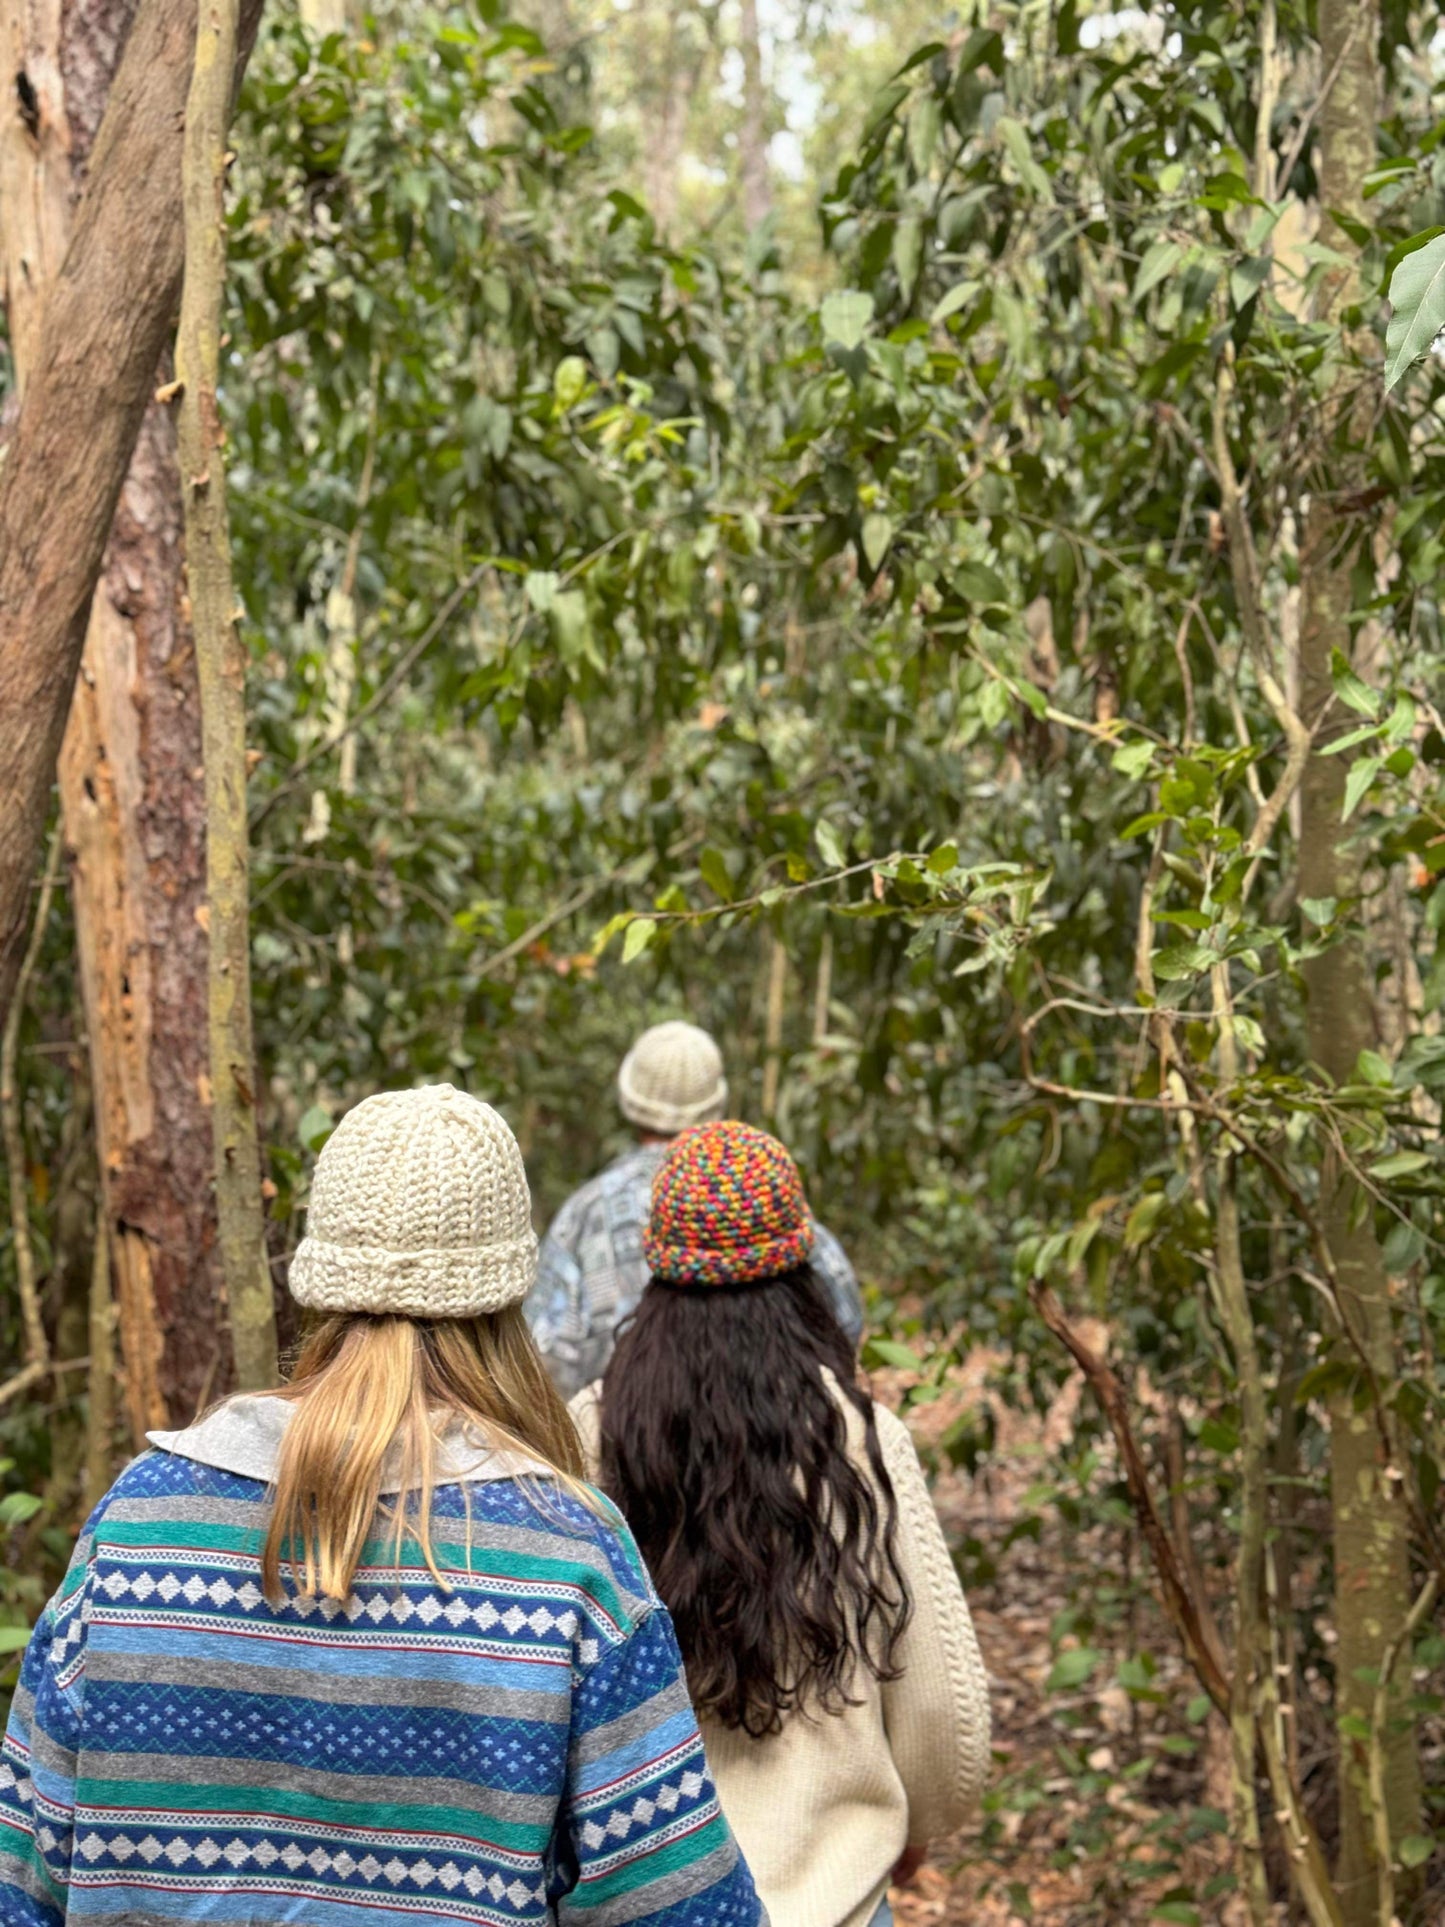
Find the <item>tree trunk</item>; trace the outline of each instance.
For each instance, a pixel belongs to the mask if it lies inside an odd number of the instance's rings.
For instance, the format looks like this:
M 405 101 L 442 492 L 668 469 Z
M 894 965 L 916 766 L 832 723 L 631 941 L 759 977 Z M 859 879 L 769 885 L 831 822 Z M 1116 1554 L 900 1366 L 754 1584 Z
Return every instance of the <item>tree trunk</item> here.
M 218 1231 L 237 1381 L 244 1390 L 273 1384 L 277 1374 L 275 1318 L 261 1200 L 249 964 L 249 880 L 245 724 L 245 658 L 232 577 L 218 386 L 226 253 L 225 228 L 226 137 L 237 32 L 236 0 L 200 0 L 193 80 L 186 106 L 183 187 L 186 262 L 176 346 L 188 588 L 193 616 L 201 698 L 207 824 L 208 1010 Z
M 647 60 L 649 84 L 645 87 L 653 103 L 647 126 L 644 171 L 646 198 L 659 233 L 665 236 L 673 230 L 677 216 L 681 166 L 691 102 L 698 78 L 696 67 L 689 67 L 682 28 L 685 0 L 660 0 L 661 21 L 646 17 L 644 28 L 650 48 L 657 49 Z
M 205 997 L 204 834 L 200 718 L 194 651 L 181 588 L 182 544 L 179 471 L 173 429 L 163 407 L 150 403 L 124 484 L 93 605 L 59 766 L 63 818 L 70 859 L 78 962 L 87 1022 L 108 1243 L 114 1265 L 130 1430 L 137 1445 L 148 1426 L 186 1422 L 201 1401 L 231 1381 L 231 1354 L 216 1265 Z M 87 163 L 133 13 L 133 0 L 88 0 L 66 9 L 4 0 L 6 48 L 35 86 L 34 124 L 18 142 L 6 128 L 4 255 L 19 382 L 30 378 L 44 296 L 64 254 Z
M 21 321 L 35 330 L 26 388 L 0 476 L 0 791 L 7 803 L 0 825 L 0 1022 L 8 1006 L 25 939 L 29 890 L 48 815 L 54 774 L 110 527 L 175 309 L 181 273 L 180 151 L 195 15 L 186 0 L 142 0 L 111 91 L 69 245 L 41 313 Z M 29 140 L 36 98 L 27 81 L 5 86 L 0 196 L 11 207 L 9 180 L 19 140 Z M 13 257 L 6 242 L 10 294 L 39 274 L 40 255 Z M 244 0 L 242 59 L 259 22 L 260 0 Z M 45 194 L 59 192 L 47 172 Z
M 1319 753 L 1348 722 L 1332 698 L 1331 651 L 1350 657 L 1351 558 L 1362 530 L 1345 522 L 1336 505 L 1362 485 L 1375 392 L 1353 357 L 1346 356 L 1322 425 L 1331 445 L 1313 474 L 1301 554 L 1303 598 L 1300 638 L 1301 709 L 1316 733 L 1301 792 L 1299 895 L 1348 899 L 1359 887 L 1360 859 L 1341 820 L 1348 758 Z M 1360 1675 L 1376 1670 L 1404 1624 L 1411 1596 L 1408 1521 L 1396 1484 L 1386 1477 L 1376 1416 L 1347 1391 L 1334 1397 L 1331 1410 L 1331 1486 L 1337 1617 L 1336 1712 L 1352 1729 L 1371 1718 L 1374 1690 Z M 1375 157 L 1377 20 L 1373 0 L 1320 0 L 1321 68 L 1338 74 L 1318 119 L 1323 207 L 1365 220 L 1363 185 Z M 1335 1158 L 1327 1153 L 1321 1173 L 1320 1208 L 1324 1232 L 1336 1268 L 1342 1309 L 1382 1386 L 1395 1375 L 1395 1350 L 1388 1281 L 1368 1202 Z M 1307 965 L 1309 1054 L 1333 1081 L 1347 1082 L 1361 1049 L 1375 1047 L 1376 1021 L 1362 934 L 1356 933 Z M 1341 1817 L 1338 1886 L 1346 1927 L 1377 1927 L 1378 1908 L 1365 1746 L 1347 1730 L 1340 1733 Z M 1414 1732 L 1402 1721 L 1385 1739 L 1384 1788 L 1391 1839 L 1420 1830 L 1420 1772 Z M 1324 291 L 1331 316 L 1358 298 L 1356 270 L 1337 270 Z M 1328 216 L 1322 239 L 1353 262 L 1359 250 Z M 1351 1369 L 1359 1363 L 1356 1348 L 1342 1336 L 1338 1354 Z M 1368 367 L 1374 344 L 1360 343 Z
M 740 35 L 743 70 L 743 98 L 740 134 L 741 190 L 744 219 L 750 231 L 766 220 L 773 209 L 768 152 L 768 102 L 763 74 L 757 0 L 741 0 Z

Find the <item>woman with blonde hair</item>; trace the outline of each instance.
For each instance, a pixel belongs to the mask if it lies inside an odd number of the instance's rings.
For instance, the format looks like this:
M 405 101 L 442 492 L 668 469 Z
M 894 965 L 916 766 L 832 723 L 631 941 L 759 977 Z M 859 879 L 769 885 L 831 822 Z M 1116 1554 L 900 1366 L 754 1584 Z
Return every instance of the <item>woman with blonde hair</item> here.
M 0 1919 L 9 1927 L 104 1921 L 138 1927 L 201 1919 L 247 1927 L 396 1927 L 426 1919 L 491 1927 L 558 1921 L 760 1927 L 761 1907 L 714 1793 L 668 1618 L 616 1513 L 582 1482 L 578 1441 L 530 1341 L 519 1307 L 534 1277 L 536 1245 L 521 1155 L 507 1125 L 489 1106 L 444 1086 L 371 1097 L 349 1112 L 322 1152 L 290 1289 L 319 1318 L 287 1388 L 231 1400 L 184 1432 L 157 1434 L 93 1512 L 62 1588 L 41 1617 L 25 1659 L 0 1767 Z
M 633 1529 L 676 1626 L 718 1791 L 774 1927 L 885 1927 L 889 1881 L 915 1872 L 930 1841 L 953 1833 L 975 1806 L 990 1762 L 987 1684 L 969 1615 L 906 1427 L 856 1383 L 853 1350 L 808 1262 L 815 1234 L 797 1167 L 778 1140 L 746 1124 L 717 1121 L 682 1132 L 656 1174 L 644 1247 L 652 1278 L 599 1386 L 578 1395 L 572 1406 L 594 1467 Z

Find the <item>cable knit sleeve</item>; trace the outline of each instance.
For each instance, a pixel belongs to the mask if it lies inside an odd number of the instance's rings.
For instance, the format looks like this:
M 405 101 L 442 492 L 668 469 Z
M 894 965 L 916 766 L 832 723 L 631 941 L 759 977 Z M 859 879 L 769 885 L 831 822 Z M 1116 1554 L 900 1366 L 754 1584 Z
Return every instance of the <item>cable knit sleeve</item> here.
M 897 1653 L 902 1676 L 882 1686 L 884 1722 L 892 1755 L 908 1797 L 910 1845 L 949 1835 L 966 1819 L 979 1800 L 990 1765 L 990 1720 L 987 1679 L 967 1604 L 952 1563 L 915 1448 L 904 1424 L 885 1407 L 875 1407 L 880 1445 L 898 1502 L 898 1557 L 913 1600 L 913 1612 Z

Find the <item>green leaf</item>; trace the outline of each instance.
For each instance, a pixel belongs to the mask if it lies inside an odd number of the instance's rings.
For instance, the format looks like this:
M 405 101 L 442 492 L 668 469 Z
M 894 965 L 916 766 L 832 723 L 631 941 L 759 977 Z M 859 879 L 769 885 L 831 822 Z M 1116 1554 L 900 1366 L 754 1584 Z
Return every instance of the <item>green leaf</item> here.
M 328 1111 L 319 1105 L 313 1105 L 304 1112 L 297 1126 L 298 1136 L 304 1148 L 311 1153 L 317 1152 L 330 1136 L 334 1128 L 334 1120 Z
M 911 90 L 906 81 L 895 81 L 881 90 L 875 99 L 864 128 L 865 139 L 895 113 L 898 107 L 908 96 Z
M 1436 1843 L 1431 1838 L 1421 1835 L 1407 1835 L 1400 1840 L 1398 1848 L 1398 1857 L 1402 1866 L 1408 1869 L 1413 1869 L 1424 1865 L 1433 1855 Z
M 847 859 L 846 847 L 840 833 L 833 824 L 826 819 L 820 819 L 815 827 L 815 838 L 824 862 L 830 870 L 838 870 L 846 867 Z
M 1361 800 L 1371 787 L 1382 766 L 1382 759 L 1375 757 L 1364 757 L 1352 764 L 1347 776 L 1341 821 L 1348 821 Z
M 1416 360 L 1426 354 L 1445 324 L 1445 233 L 1402 258 L 1391 277 L 1388 293 L 1392 311 L 1386 334 L 1385 387 L 1387 394 Z
M 881 1365 L 904 1371 L 921 1374 L 926 1370 L 925 1362 L 909 1347 L 899 1342 L 881 1337 L 869 1337 L 864 1352 L 865 1364 Z
M 1354 1081 L 1385 1089 L 1391 1088 L 1394 1083 L 1394 1073 L 1391 1065 L 1381 1054 L 1371 1049 L 1363 1049 L 1358 1054 L 1354 1069 Z
M 943 295 L 935 305 L 930 315 L 930 322 L 937 326 L 968 305 L 979 292 L 980 284 L 974 280 L 965 280 L 956 284 Z
M 910 299 L 918 278 L 922 252 L 922 224 L 918 215 L 910 213 L 901 218 L 896 225 L 892 245 L 891 256 L 901 293 L 905 300 Z
M 1124 1228 L 1124 1245 L 1126 1250 L 1135 1250 L 1147 1242 L 1167 1203 L 1166 1195 L 1162 1191 L 1148 1194 L 1137 1203 L 1130 1212 Z
M 1006 56 L 1001 34 L 995 29 L 975 28 L 964 43 L 958 55 L 959 72 L 971 72 L 981 65 L 988 65 L 997 77 L 1003 77 Z
M 573 355 L 564 358 L 558 365 L 554 375 L 554 399 L 560 412 L 568 412 L 582 399 L 587 387 L 588 373 L 586 363 L 581 357 Z
M 30 1629 L 24 1626 L 0 1625 L 0 1653 L 10 1653 L 24 1651 L 30 1640 Z
M 1240 261 L 1231 269 L 1229 279 L 1230 293 L 1236 309 L 1243 309 L 1268 280 L 1272 265 L 1270 256 L 1256 256 Z
M 1160 826 L 1170 820 L 1169 813 L 1155 810 L 1143 814 L 1133 819 L 1119 831 L 1120 840 L 1129 840 Z
M 1326 928 L 1333 920 L 1338 907 L 1338 901 L 1335 897 L 1301 898 L 1301 907 L 1310 920 L 1319 928 Z
M 955 571 L 954 584 L 958 591 L 969 600 L 992 604 L 1004 604 L 1007 599 L 1007 587 L 999 573 L 983 563 L 964 563 Z
M 1380 739 L 1384 725 L 1374 722 L 1367 722 L 1318 748 L 1318 755 L 1336 755 L 1358 747 L 1362 742 Z
M 1085 1646 L 1064 1651 L 1057 1656 L 1046 1683 L 1046 1690 L 1050 1692 L 1073 1690 L 1087 1681 L 1100 1663 L 1102 1656 L 1097 1650 Z
M 705 883 L 723 902 L 732 902 L 734 894 L 733 885 L 722 852 L 709 845 L 702 850 L 699 860 L 699 869 Z
M 1370 1166 L 1370 1174 L 1378 1180 L 1387 1181 L 1416 1174 L 1431 1167 L 1433 1160 L 1426 1154 L 1421 1152 L 1403 1151 L 1389 1155 Z
M 628 928 L 635 919 L 636 913 L 630 910 L 615 913 L 597 933 L 591 945 L 591 954 L 599 959 L 617 933 Z
M 1351 708 L 1371 719 L 1378 718 L 1383 697 L 1356 674 L 1344 654 L 1337 648 L 1331 651 L 1331 678 L 1336 695 Z
M 41 1509 L 43 1502 L 39 1496 L 25 1491 L 18 1491 L 7 1494 L 0 1502 L 0 1530 L 9 1531 L 25 1523 L 36 1515 Z
M 1184 251 L 1181 245 L 1173 240 L 1164 239 L 1154 243 L 1145 253 L 1136 276 L 1132 298 L 1136 304 L 1177 267 L 1182 260 Z
M 955 843 L 947 842 L 934 849 L 929 855 L 926 866 L 929 873 L 936 875 L 947 874 L 956 868 L 958 863 L 958 849 Z
M 907 128 L 909 156 L 918 175 L 926 175 L 930 169 L 937 147 L 942 125 L 942 104 L 935 95 L 926 94 L 918 103 L 909 117 Z
M 1225 1455 L 1231 1454 L 1238 1449 L 1240 1438 L 1238 1427 L 1223 1420 L 1211 1417 L 1201 1423 L 1198 1435 L 1199 1442 L 1208 1450 Z
M 1053 186 L 1047 174 L 1034 157 L 1027 132 L 1021 122 L 1009 116 L 1001 116 L 996 125 L 996 131 L 1021 182 L 1036 198 L 1049 204 L 1054 202 Z
M 861 533 L 861 543 L 864 556 L 870 568 L 876 572 L 881 565 L 893 539 L 894 525 L 889 516 L 875 510 L 864 517 Z
M 524 581 L 524 592 L 529 605 L 538 613 L 545 613 L 550 609 L 560 584 L 560 579 L 556 571 L 528 571 Z
M 547 612 L 550 630 L 564 667 L 574 680 L 580 673 L 585 660 L 599 670 L 605 669 L 605 662 L 595 637 L 585 592 L 578 587 L 556 593 Z
M 1253 204 L 1255 200 L 1246 181 L 1237 172 L 1227 171 L 1214 176 L 1207 184 L 1206 191 L 1198 199 L 1196 205 L 1212 211 L 1226 211 L 1235 206 Z
M 1132 779 L 1136 780 L 1143 776 L 1152 762 L 1154 745 L 1146 739 L 1140 739 L 1120 747 L 1114 752 L 1111 759 L 1111 767 L 1116 771 Z
M 624 943 L 622 958 L 624 964 L 632 962 L 648 948 L 654 938 L 657 926 L 653 918 L 637 917 L 628 922 Z
M 1218 959 L 1215 953 L 1198 945 L 1176 945 L 1158 952 L 1154 960 L 1155 977 L 1162 981 L 1177 981 L 1201 974 L 1211 968 Z
M 821 304 L 820 321 L 824 339 L 847 349 L 856 348 L 862 341 L 873 319 L 874 305 L 871 295 L 854 290 L 845 290 L 829 294 Z

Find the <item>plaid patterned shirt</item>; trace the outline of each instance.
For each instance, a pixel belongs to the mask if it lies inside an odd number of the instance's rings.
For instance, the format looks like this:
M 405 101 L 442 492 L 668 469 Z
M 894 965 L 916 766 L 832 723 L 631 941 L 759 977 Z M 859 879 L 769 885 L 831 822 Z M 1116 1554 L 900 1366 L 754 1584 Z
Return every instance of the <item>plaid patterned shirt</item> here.
M 643 1145 L 623 1155 L 569 1198 L 552 1222 L 541 1245 L 537 1280 L 524 1306 L 533 1335 L 559 1389 L 567 1398 L 602 1376 L 609 1362 L 618 1325 L 635 1309 L 650 1274 L 641 1249 L 650 1208 L 652 1181 L 668 1149 L 667 1144 Z M 841 1324 L 855 1342 L 861 1337 L 864 1319 L 857 1277 L 837 1237 L 817 1223 L 810 1262 L 831 1301 Z

